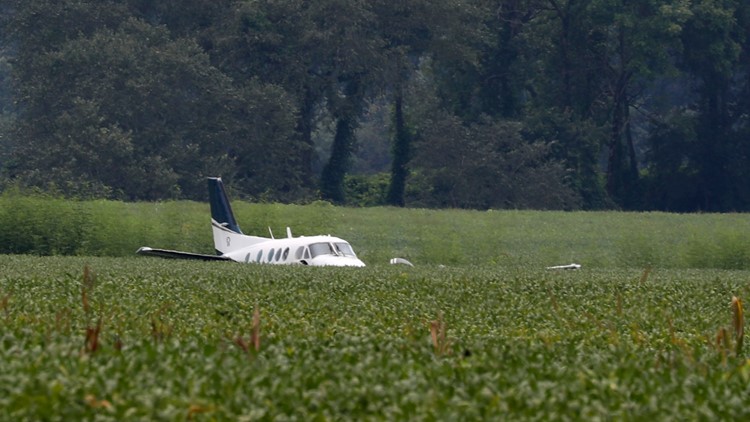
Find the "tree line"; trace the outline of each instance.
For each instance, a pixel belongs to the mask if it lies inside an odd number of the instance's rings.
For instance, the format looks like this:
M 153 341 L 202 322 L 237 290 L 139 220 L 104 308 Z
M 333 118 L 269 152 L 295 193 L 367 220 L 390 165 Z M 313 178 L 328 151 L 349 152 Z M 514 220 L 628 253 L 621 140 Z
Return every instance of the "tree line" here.
M 746 211 L 750 209 L 750 6 L 745 0 L 474 0 L 315 0 L 0 0 L 0 187 L 15 184 L 81 197 L 104 197 L 131 200 L 204 199 L 204 176 L 222 175 L 238 195 L 259 200 L 299 202 L 321 199 L 336 203 L 468 208 L 617 209 L 685 211 Z M 367 175 L 352 175 L 352 160 L 375 159 L 364 152 L 382 140 L 388 140 L 388 167 Z M 387 117 L 375 122 L 372 109 Z

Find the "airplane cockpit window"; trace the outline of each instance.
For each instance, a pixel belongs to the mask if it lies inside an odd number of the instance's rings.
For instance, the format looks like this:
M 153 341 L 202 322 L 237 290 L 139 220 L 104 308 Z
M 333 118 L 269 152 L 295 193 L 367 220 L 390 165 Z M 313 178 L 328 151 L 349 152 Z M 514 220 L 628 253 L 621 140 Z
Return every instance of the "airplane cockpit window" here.
M 316 243 L 309 245 L 309 248 L 313 258 L 321 255 L 332 254 L 335 252 L 332 249 L 330 244 L 325 242 Z
M 356 255 L 351 247 L 348 243 L 344 242 L 338 242 L 334 244 L 336 248 L 339 253 L 345 256 L 349 256 L 356 257 Z

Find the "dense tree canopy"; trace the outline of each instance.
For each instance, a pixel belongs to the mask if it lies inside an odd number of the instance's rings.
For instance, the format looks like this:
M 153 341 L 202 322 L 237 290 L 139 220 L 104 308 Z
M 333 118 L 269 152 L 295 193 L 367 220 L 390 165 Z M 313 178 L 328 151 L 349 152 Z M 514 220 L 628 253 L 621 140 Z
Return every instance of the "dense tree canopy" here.
M 203 177 L 221 174 L 238 194 L 267 201 L 304 201 L 319 198 L 338 203 L 480 208 L 594 209 L 609 208 L 685 211 L 750 211 L 750 5 L 744 0 L 486 0 L 466 3 L 455 0 L 198 0 L 153 2 L 138 0 L 0 0 L 0 188 L 12 184 L 53 190 L 64 195 L 145 200 L 204 197 Z M 355 156 L 360 168 L 379 173 L 361 175 L 350 184 Z M 390 142 L 390 163 L 382 163 L 383 146 Z M 372 116 L 391 116 L 386 124 Z

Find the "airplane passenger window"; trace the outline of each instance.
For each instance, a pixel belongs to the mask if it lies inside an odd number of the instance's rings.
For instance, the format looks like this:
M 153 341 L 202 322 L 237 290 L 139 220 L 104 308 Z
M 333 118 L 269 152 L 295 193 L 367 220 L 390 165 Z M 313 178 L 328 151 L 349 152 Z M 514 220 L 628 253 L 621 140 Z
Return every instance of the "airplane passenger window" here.
M 275 261 L 277 261 L 278 262 L 280 258 L 282 253 L 282 249 L 280 248 L 279 248 L 276 253 L 275 257 Z
M 252 254 L 248 253 L 245 258 L 245 263 L 249 263 L 250 259 L 250 255 Z
M 282 260 L 285 261 L 287 260 L 290 250 L 288 247 L 284 250 L 282 257 Z
M 256 261 L 260 263 L 262 259 L 263 254 L 263 250 L 260 250 L 257 255 L 256 260 Z
M 272 248 L 269 252 L 267 259 L 268 262 L 271 262 L 274 256 L 274 249 Z
M 295 258 L 299 260 L 300 259 L 302 259 L 304 248 L 305 247 L 301 246 L 299 247 L 298 247 L 295 253 Z

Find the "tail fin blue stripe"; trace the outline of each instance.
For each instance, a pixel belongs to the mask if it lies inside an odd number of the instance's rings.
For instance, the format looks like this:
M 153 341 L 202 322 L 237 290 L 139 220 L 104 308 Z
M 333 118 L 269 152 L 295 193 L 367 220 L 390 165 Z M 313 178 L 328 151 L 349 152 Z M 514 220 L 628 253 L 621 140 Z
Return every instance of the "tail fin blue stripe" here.
M 241 234 L 242 233 L 235 218 L 225 191 L 223 183 L 220 177 L 216 178 L 208 178 L 208 185 L 210 206 L 212 219 L 232 231 Z

